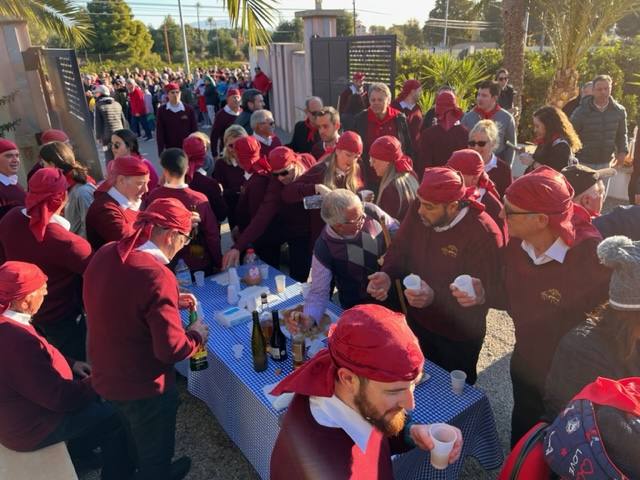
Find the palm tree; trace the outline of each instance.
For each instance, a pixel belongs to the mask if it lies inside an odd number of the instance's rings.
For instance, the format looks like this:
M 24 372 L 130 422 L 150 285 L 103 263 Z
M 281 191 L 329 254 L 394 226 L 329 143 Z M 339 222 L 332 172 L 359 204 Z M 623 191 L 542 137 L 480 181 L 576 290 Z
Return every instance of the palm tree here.
M 556 68 L 552 83 L 547 94 L 547 103 L 560 107 L 577 94 L 578 86 L 578 77 L 577 66 L 587 53 L 615 23 L 626 15 L 640 9 L 640 0 L 536 0 L 545 13 L 543 22 L 554 60 Z
M 529 0 L 505 0 L 502 2 L 504 30 L 503 50 L 504 66 L 509 72 L 511 82 L 516 92 L 516 97 L 513 105 L 520 111 L 521 101 L 521 93 L 523 89 L 524 81 L 524 60 L 526 41 L 525 20 L 527 11 L 529 7 Z
M 71 0 L 0 0 L 0 16 L 20 18 L 41 27 L 45 30 L 54 32 L 67 42 L 78 46 L 86 45 L 91 35 L 91 22 L 83 9 L 73 4 Z
M 239 28 L 241 36 L 246 37 L 251 46 L 261 45 L 270 43 L 271 38 L 267 27 L 273 27 L 275 20 L 274 14 L 276 11 L 276 0 L 223 0 L 223 3 L 227 10 L 232 28 Z

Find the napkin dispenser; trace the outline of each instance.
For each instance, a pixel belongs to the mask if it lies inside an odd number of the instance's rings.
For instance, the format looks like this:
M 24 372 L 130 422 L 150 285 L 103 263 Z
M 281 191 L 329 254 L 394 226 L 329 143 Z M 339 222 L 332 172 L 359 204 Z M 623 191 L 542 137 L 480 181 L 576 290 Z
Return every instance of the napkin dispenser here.
M 245 309 L 234 306 L 224 310 L 216 312 L 215 317 L 216 321 L 223 326 L 228 327 L 232 327 L 239 324 L 247 322 L 251 320 L 251 314 Z

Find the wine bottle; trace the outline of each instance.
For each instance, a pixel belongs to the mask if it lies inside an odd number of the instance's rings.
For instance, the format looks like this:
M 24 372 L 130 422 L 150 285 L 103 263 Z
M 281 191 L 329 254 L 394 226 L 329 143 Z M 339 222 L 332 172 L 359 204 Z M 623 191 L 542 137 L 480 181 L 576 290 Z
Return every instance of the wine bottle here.
M 201 345 L 196 351 L 190 358 L 190 371 L 199 371 L 204 370 L 208 368 L 208 364 L 207 353 L 206 345 Z M 197 311 L 195 307 L 193 307 L 190 312 L 189 320 L 191 325 L 198 320 L 198 315 Z
M 279 314 L 278 310 L 272 310 L 273 330 L 270 341 L 270 354 L 272 359 L 276 361 L 283 361 L 287 359 L 286 338 L 280 329 L 279 320 Z
M 252 349 L 252 354 L 254 370 L 258 372 L 266 370 L 267 366 L 266 344 L 260 324 L 259 316 L 258 312 L 254 310 L 252 313 L 253 322 L 252 337 L 251 341 Z

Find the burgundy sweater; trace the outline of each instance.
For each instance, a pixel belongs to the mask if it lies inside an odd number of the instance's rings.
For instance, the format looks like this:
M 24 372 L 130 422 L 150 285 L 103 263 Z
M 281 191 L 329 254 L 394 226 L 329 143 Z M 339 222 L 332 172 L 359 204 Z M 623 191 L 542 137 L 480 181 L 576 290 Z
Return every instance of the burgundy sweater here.
M 192 240 L 191 244 L 180 250 L 172 261 L 172 265 L 176 263 L 178 259 L 183 258 L 192 271 L 204 270 L 209 273 L 216 269 L 220 269 L 222 260 L 219 224 L 205 195 L 188 187 L 179 189 L 162 186 L 149 193 L 148 203 L 159 198 L 174 198 L 180 200 L 185 207 L 191 211 L 197 211 L 200 216 L 201 221 L 198 228 L 198 238 Z M 199 255 L 190 248 L 194 246 L 204 246 L 204 255 Z
M 133 233 L 133 224 L 137 218 L 138 212 L 130 209 L 124 209 L 106 192 L 95 191 L 94 196 L 94 201 L 88 209 L 85 222 L 86 223 L 87 239 L 95 251 L 108 242 L 121 240 Z
M 26 194 L 23 188 L 19 184 L 6 186 L 0 182 L 0 219 L 15 206 L 24 206 L 25 202 Z
M 419 135 L 423 120 L 423 115 L 420 106 L 416 104 L 412 109 L 403 108 L 400 104 L 400 102 L 394 101 L 391 106 L 402 112 L 406 116 L 414 152 L 415 152 L 418 144 Z
M 446 131 L 438 124 L 421 131 L 418 144 L 419 146 L 415 161 L 414 169 L 421 179 L 425 168 L 429 167 L 445 165 L 453 152 L 462 149 L 467 148 L 468 142 L 468 131 L 463 125 L 456 125 Z
M 263 143 L 259 140 L 260 148 L 260 152 L 261 156 L 268 158 L 270 152 L 277 147 L 282 145 L 281 141 L 278 136 L 273 135 L 271 145 L 267 145 Z
M 156 135 L 157 145 L 159 155 L 165 148 L 182 148 L 182 144 L 185 138 L 198 130 L 196 116 L 192 107 L 188 104 L 184 104 L 185 110 L 175 113 L 165 107 L 165 105 L 160 106 L 157 111 L 156 126 L 157 130 Z
M 0 394 L 0 443 L 6 447 L 16 451 L 32 451 L 50 434 L 60 425 L 66 413 L 74 412 L 88 405 L 96 396 L 88 381 L 74 381 L 70 365 L 58 350 L 41 337 L 31 325 L 24 325 L 5 316 L 0 316 Z
M 595 250 L 600 239 L 592 238 L 581 241 L 570 248 L 562 264 L 555 261 L 536 266 L 522 249 L 520 239 L 512 238 L 505 249 L 504 283 L 492 288 L 495 299 L 491 302 L 498 308 L 506 308 L 515 325 L 516 343 L 512 359 L 512 369 L 517 371 L 519 376 L 524 376 L 543 393 L 545 382 L 557 345 L 564 334 L 585 320 L 585 315 L 607 300 L 611 270 L 600 264 Z
M 163 394 L 175 381 L 174 364 L 192 355 L 202 343 L 202 339 L 197 332 L 184 330 L 178 308 L 179 293 L 177 280 L 171 271 L 148 253 L 134 250 L 123 264 L 117 252 L 117 243 L 112 243 L 99 250 L 90 263 L 85 273 L 83 296 L 87 313 L 88 333 L 88 356 L 92 362 L 92 383 L 96 391 L 107 400 L 124 401 L 141 399 Z
M 309 397 L 297 394 L 293 398 L 283 419 L 281 428 L 271 455 L 270 474 L 271 480 L 330 480 L 394 480 L 391 455 L 408 450 L 399 438 L 387 439 L 381 432 L 374 428 L 364 454 L 343 429 L 324 427 L 315 421 L 309 407 Z
M 496 186 L 496 189 L 502 198 L 507 188 L 513 181 L 511 170 L 510 166 L 505 162 L 498 158 L 497 161 L 497 167 L 489 171 L 488 174 L 489 178 L 493 181 Z
M 382 269 L 393 279 L 402 279 L 411 272 L 418 275 L 435 291 L 434 302 L 425 308 L 419 309 L 408 306 L 408 320 L 421 325 L 429 331 L 456 341 L 479 339 L 484 337 L 488 307 L 484 305 L 467 308 L 461 307 L 451 293 L 450 285 L 458 275 L 467 274 L 481 279 L 484 285 L 495 285 L 499 276 L 499 260 L 500 249 L 503 245 L 503 236 L 493 220 L 486 213 L 470 208 L 467 214 L 457 225 L 446 231 L 438 232 L 423 225 L 418 213 L 418 202 L 416 201 L 402 223 L 385 257 Z
M 401 203 L 400 194 L 393 184 L 390 184 L 381 192 L 379 202 L 377 202 L 378 206 L 390 216 L 396 219 L 401 223 L 413 202 L 404 200 Z
M 265 175 L 253 174 L 243 187 L 237 206 L 236 213 L 240 234 L 233 247 L 241 251 L 258 241 L 268 244 L 277 243 L 280 239 L 278 228 L 272 222 L 278 212 L 279 207 L 281 187 L 276 183 L 277 179 Z
M 193 178 L 189 184 L 189 187 L 194 191 L 202 193 L 206 196 L 219 224 L 226 219 L 228 215 L 228 207 L 222 193 L 222 189 L 218 181 L 214 179 L 204 175 L 196 170 Z
M 40 309 L 33 319 L 34 324 L 53 324 L 68 317 L 78 315 L 82 312 L 81 290 L 82 276 L 92 255 L 91 246 L 84 238 L 68 231 L 58 224 L 51 223 L 47 226 L 43 241 L 38 242 L 29 228 L 29 220 L 21 211 L 22 207 L 16 207 L 0 221 L 0 262 L 11 260 L 32 263 L 41 268 L 48 278 L 47 284 L 48 292 Z
M 223 148 L 223 140 L 224 134 L 228 127 L 234 124 L 234 123 L 238 117 L 227 113 L 223 108 L 216 113 L 210 136 L 211 144 L 211 152 L 216 158 Z
M 481 202 L 485 207 L 485 211 L 494 221 L 500 230 L 503 234 L 504 243 L 506 244 L 508 240 L 508 231 L 507 224 L 500 216 L 501 211 L 503 206 L 500 200 L 491 193 L 487 191 L 482 198 Z

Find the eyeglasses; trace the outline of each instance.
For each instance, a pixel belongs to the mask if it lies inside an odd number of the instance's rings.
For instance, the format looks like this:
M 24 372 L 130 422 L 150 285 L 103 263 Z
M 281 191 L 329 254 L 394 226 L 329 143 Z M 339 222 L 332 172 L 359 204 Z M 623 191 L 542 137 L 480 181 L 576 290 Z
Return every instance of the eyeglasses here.
M 483 147 L 487 145 L 488 143 L 488 141 L 469 141 L 468 144 L 468 146 L 473 147 L 477 146 L 479 147 Z
M 272 172 L 272 176 L 275 177 L 285 177 L 291 172 L 288 170 L 289 169 L 278 172 Z
M 357 219 L 353 221 L 347 222 L 343 222 L 342 225 L 347 226 L 354 226 L 361 227 L 364 223 L 365 219 L 365 215 L 363 214 Z
M 185 238 L 184 243 L 185 246 L 189 245 L 192 239 L 192 237 L 181 232 L 178 232 L 179 234 Z
M 118 142 L 111 142 L 110 144 L 112 148 L 116 148 L 117 149 L 121 147 L 122 145 L 122 143 Z

